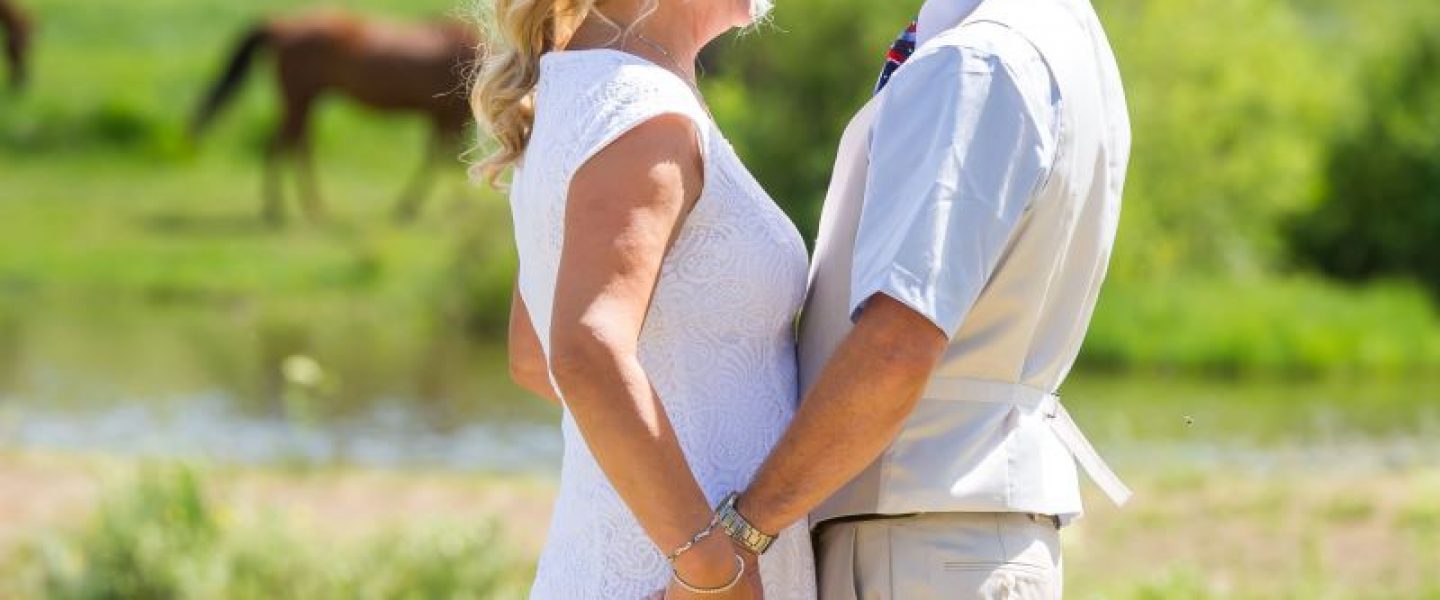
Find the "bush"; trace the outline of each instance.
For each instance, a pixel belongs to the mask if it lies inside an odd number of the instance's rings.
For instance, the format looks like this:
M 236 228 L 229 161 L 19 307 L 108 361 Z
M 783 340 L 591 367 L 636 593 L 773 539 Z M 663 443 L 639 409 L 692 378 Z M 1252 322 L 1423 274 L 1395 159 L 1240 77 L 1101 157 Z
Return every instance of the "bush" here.
M 1440 322 L 1425 295 L 1412 285 L 1390 282 L 1358 289 L 1311 278 L 1298 277 L 1254 280 L 1178 279 L 1137 283 L 1115 282 L 1104 289 L 1080 359 L 1083 366 L 1109 370 L 1129 369 L 1196 372 L 1225 375 L 1273 373 L 1303 375 L 1330 374 L 1397 375 L 1440 372 Z
M 1363 123 L 1339 138 L 1328 161 L 1328 191 L 1316 210 L 1294 221 L 1290 229 L 1293 246 L 1300 259 L 1340 278 L 1359 280 L 1382 276 L 1414 276 L 1440 296 L 1440 197 L 1440 75 L 1440 25 L 1419 28 L 1419 34 L 1399 36 L 1411 43 L 1392 69 L 1379 69 L 1371 88 L 1371 98 Z
M 81 528 L 23 549 L 14 563 L 0 568 L 0 597 L 137 600 L 197 598 L 519 598 L 530 571 L 496 550 L 503 547 L 487 527 L 465 531 L 420 529 L 386 535 L 351 548 L 297 537 L 275 521 L 247 528 L 234 522 L 224 506 L 214 502 L 194 469 L 158 468 L 144 471 L 132 485 L 106 500 L 95 517 Z

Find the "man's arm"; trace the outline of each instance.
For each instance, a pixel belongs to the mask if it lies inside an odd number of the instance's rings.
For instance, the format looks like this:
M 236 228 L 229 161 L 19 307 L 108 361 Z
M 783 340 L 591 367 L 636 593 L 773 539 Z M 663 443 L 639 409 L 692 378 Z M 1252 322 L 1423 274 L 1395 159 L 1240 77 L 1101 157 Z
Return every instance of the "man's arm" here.
M 874 296 L 860 313 L 855 326 L 827 364 L 817 384 L 807 396 L 790 427 L 736 507 L 756 529 L 772 534 L 799 520 L 863 470 L 888 447 L 912 411 L 949 342 L 944 333 L 929 320 L 902 303 L 882 294 Z
M 938 362 L 992 274 L 1051 163 L 1054 143 L 1004 60 L 988 51 L 956 46 L 918 53 L 891 79 L 873 129 L 865 204 L 858 227 L 850 282 L 852 314 L 858 311 L 854 328 L 831 357 L 788 430 L 736 507 L 758 529 L 770 534 L 803 517 L 874 461 L 891 443 L 912 412 Z M 1049 82 L 1039 82 L 1043 93 L 1049 94 Z

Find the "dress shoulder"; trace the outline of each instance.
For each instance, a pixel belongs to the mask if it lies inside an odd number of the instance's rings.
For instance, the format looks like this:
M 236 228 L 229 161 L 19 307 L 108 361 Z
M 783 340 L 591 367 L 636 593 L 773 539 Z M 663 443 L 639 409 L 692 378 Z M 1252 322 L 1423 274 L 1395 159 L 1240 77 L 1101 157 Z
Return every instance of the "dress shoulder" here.
M 542 58 L 540 79 L 535 98 L 536 117 L 531 143 L 544 147 L 539 153 L 547 155 L 545 168 L 559 168 L 562 172 L 572 173 L 600 151 L 637 126 L 662 115 L 677 114 L 686 117 L 694 124 L 702 155 L 707 155 L 712 132 L 708 115 L 688 84 L 670 71 L 636 56 L 614 50 L 585 50 L 552 53 Z

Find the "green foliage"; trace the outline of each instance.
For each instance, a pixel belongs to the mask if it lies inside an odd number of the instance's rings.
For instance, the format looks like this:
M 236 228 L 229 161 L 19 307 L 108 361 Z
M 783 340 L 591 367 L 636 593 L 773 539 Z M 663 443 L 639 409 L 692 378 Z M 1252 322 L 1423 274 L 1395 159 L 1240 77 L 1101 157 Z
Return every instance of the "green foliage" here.
M 1252 283 L 1179 278 L 1140 283 L 1113 281 L 1103 292 L 1081 355 L 1082 365 L 1104 369 L 1151 369 L 1205 372 L 1226 375 L 1270 372 L 1301 374 L 1338 373 L 1402 374 L 1440 371 L 1440 335 L 1416 333 L 1440 331 L 1440 322 L 1426 296 L 1412 285 L 1394 282 L 1355 289 L 1311 278 L 1267 279 Z
M 783 0 L 777 4 L 773 21 L 716 44 L 716 52 L 705 62 L 716 65 L 706 74 L 706 92 L 721 127 L 769 192 L 798 223 L 806 239 L 812 241 L 839 137 L 852 114 L 868 99 L 889 44 L 912 17 L 918 5 L 887 2 L 827 2 L 823 0 Z
M 1134 138 L 1121 227 L 1113 273 L 1123 279 L 1156 277 L 1175 273 L 1252 274 L 1267 269 L 1280 248 L 1276 220 L 1310 203 L 1316 191 L 1330 121 L 1347 100 L 1348 65 L 1324 49 L 1328 40 L 1306 23 L 1326 17 L 1322 7 L 1301 8 L 1272 0 L 1099 0 L 1097 4 L 1124 75 Z
M 95 516 L 80 528 L 22 550 L 15 562 L 0 568 L 0 595 L 83 600 L 137 600 L 201 598 L 361 598 L 386 599 L 519 597 L 530 571 L 500 552 L 502 546 L 489 528 L 435 529 L 411 528 L 349 546 L 300 537 L 273 521 L 242 526 L 208 493 L 199 473 L 186 468 L 155 468 L 144 471 L 130 487 L 105 500 Z
M 486 222 L 472 219 L 461 233 L 450 263 L 433 284 L 434 294 L 438 299 L 438 320 L 440 326 L 452 331 L 461 331 L 478 338 L 500 338 L 504 336 L 508 322 L 512 291 L 518 259 L 509 235 L 496 234 L 495 222 Z
M 1389 68 L 1377 68 L 1371 83 L 1367 108 L 1362 124 L 1342 134 L 1330 155 L 1328 168 L 1329 188 L 1320 206 L 1294 223 L 1292 233 L 1299 256 L 1331 274 L 1353 280 L 1389 275 L 1411 275 L 1422 281 L 1440 297 L 1440 207 L 1440 20 L 1414 26 L 1421 33 L 1400 36 L 1407 41 Z

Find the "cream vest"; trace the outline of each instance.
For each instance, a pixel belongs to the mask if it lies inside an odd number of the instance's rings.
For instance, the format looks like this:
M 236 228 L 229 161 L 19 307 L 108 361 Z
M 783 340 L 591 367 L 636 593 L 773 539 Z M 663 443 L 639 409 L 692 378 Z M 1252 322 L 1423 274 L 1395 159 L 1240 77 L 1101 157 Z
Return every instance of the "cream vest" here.
M 1076 467 L 1077 460 L 1115 502 L 1124 503 L 1130 493 L 1087 443 L 1054 394 L 1075 361 L 1104 276 L 1114 240 L 1129 149 L 1129 123 L 1115 59 L 1093 10 L 1084 0 L 985 0 L 954 29 L 941 33 L 927 43 L 964 44 L 967 28 L 983 22 L 1011 29 L 1034 46 L 1048 66 L 1061 99 L 1057 145 L 1051 173 L 1036 192 L 998 264 L 960 328 L 923 397 L 896 440 L 878 460 L 812 514 L 812 523 L 851 515 L 970 511 L 1054 513 L 1067 521 L 1081 513 Z M 801 382 L 807 392 L 852 325 L 849 316 L 852 256 L 865 194 L 871 127 L 884 92 L 859 112 L 844 134 L 822 217 L 801 331 Z

